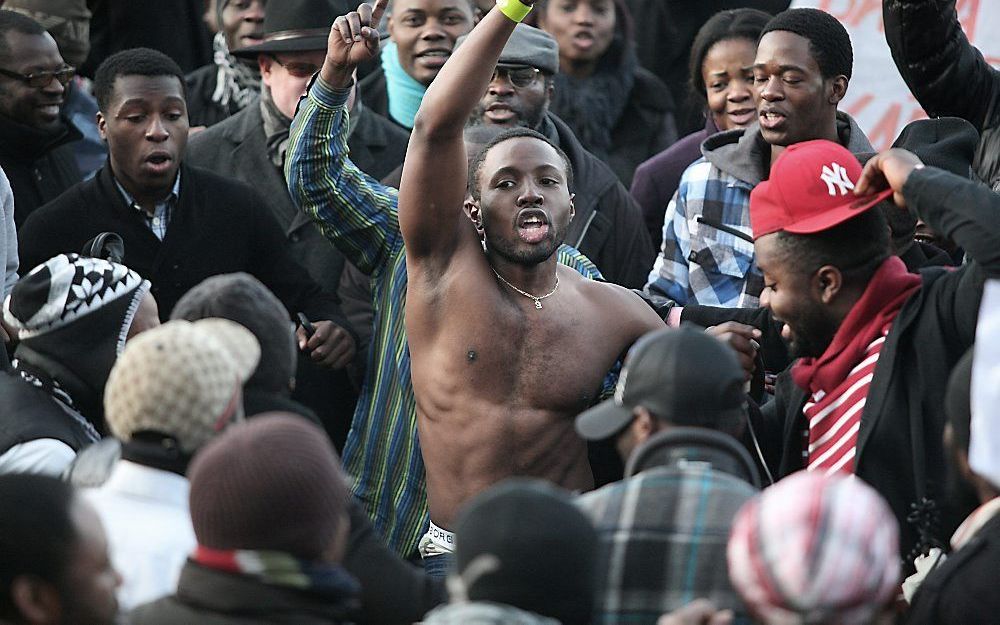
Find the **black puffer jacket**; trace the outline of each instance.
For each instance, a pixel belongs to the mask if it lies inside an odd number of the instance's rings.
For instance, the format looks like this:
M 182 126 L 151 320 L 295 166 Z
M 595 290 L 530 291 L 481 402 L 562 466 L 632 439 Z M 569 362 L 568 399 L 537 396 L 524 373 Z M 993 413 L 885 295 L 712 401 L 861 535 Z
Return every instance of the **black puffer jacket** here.
M 916 99 L 931 117 L 953 116 L 966 119 L 980 131 L 981 137 L 973 167 L 981 179 L 1000 192 L 1000 107 L 1000 71 L 990 66 L 979 51 L 971 45 L 959 22 L 954 0 L 882 0 L 886 38 L 896 65 Z

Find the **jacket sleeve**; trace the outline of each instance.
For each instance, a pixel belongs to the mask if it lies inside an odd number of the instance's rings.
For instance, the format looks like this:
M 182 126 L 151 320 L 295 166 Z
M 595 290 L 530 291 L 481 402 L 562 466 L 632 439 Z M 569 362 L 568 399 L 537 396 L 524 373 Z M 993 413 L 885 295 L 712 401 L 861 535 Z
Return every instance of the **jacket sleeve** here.
M 18 278 L 18 244 L 14 221 L 14 206 L 12 189 L 4 172 L 0 169 L 0 247 L 0 257 L 2 257 L 4 270 L 2 282 L 0 282 L 0 300 L 4 299 L 10 292 Z
M 966 119 L 981 131 L 997 122 L 996 102 L 1000 88 L 1000 73 L 986 62 L 980 52 L 970 44 L 959 22 L 954 0 L 883 0 L 883 10 L 886 38 L 896 65 L 914 96 L 931 117 L 954 116 Z
M 941 330 L 950 333 L 963 344 L 970 346 L 974 338 L 984 280 L 1000 278 L 1000 197 L 985 186 L 933 167 L 927 167 L 911 173 L 903 188 L 903 194 L 910 208 L 937 233 L 953 241 L 964 250 L 971 261 L 964 266 L 937 281 L 934 286 L 941 289 L 936 302 L 940 317 L 948 322 Z
M 689 273 L 688 256 L 691 252 L 687 216 L 687 199 L 686 194 L 688 187 L 687 172 L 685 172 L 677 192 L 669 203 L 664 217 L 663 230 L 663 243 L 648 278 L 648 282 L 645 289 L 651 296 L 669 299 L 683 306 L 688 302 Z
M 447 597 L 443 582 L 427 576 L 421 569 L 404 561 L 385 547 L 375 533 L 369 520 L 359 504 L 352 499 L 349 504 L 350 534 L 343 566 L 361 582 L 361 611 L 357 622 L 390 625 L 417 622 L 432 608 L 446 601 Z
M 253 269 L 251 273 L 274 293 L 292 315 L 301 311 L 312 321 L 329 320 L 349 332 L 357 342 L 357 337 L 341 309 L 337 295 L 323 290 L 292 256 L 282 230 L 269 208 L 254 198 L 248 198 L 248 214 L 252 215 L 254 239 L 252 247 Z
M 787 346 L 781 335 L 783 325 L 775 320 L 768 308 L 732 308 L 697 305 L 683 306 L 681 314 L 681 321 L 694 323 L 702 327 L 709 327 L 732 321 L 756 327 L 763 333 L 759 341 L 761 347 L 760 353 L 767 371 L 771 372 L 784 370 L 791 362 Z
M 612 207 L 614 211 L 607 214 L 614 216 L 612 227 L 613 247 L 613 258 L 611 266 L 605 266 L 600 269 L 607 280 L 628 288 L 641 286 L 644 282 L 650 266 L 654 258 L 652 244 L 645 228 L 640 209 L 621 183 L 616 181 L 601 198 L 601 212 L 605 212 L 604 207 Z
M 367 275 L 375 273 L 385 266 L 401 236 L 398 223 L 397 191 L 380 183 L 357 168 L 348 158 L 348 115 L 346 106 L 349 90 L 336 90 L 317 76 L 293 120 L 286 157 L 285 172 L 290 194 L 297 207 L 311 217 L 324 235 L 356 266 Z

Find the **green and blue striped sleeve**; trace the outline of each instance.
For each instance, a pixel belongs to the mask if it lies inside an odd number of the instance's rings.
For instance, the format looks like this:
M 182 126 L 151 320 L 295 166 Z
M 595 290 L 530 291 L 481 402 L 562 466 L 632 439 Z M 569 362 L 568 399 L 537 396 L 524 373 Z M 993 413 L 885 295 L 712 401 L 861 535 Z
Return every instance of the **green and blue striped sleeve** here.
M 357 168 L 349 159 L 347 100 L 351 89 L 336 89 L 317 76 L 301 103 L 292 124 L 285 165 L 285 175 L 293 202 L 317 224 L 324 235 L 354 264 L 364 273 L 370 275 L 378 273 L 387 266 L 395 248 L 402 244 L 398 221 L 396 190 L 381 183 Z

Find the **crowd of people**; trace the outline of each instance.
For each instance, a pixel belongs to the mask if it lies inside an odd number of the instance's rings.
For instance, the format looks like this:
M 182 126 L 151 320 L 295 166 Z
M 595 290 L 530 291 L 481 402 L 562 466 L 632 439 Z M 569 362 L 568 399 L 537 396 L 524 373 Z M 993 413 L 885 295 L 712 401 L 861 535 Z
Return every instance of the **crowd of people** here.
M 965 37 L 954 0 L 882 0 L 885 34 L 899 73 L 930 117 L 906 124 L 890 149 L 878 153 L 857 121 L 841 109 L 855 66 L 849 30 L 831 14 L 780 0 L 713 1 L 577 0 L 190 0 L 118 3 L 98 0 L 0 1 L 0 548 L 0 622 L 21 625 L 349 624 L 988 625 L 1000 622 L 990 572 L 1000 560 L 1000 411 L 1000 178 L 1000 74 Z

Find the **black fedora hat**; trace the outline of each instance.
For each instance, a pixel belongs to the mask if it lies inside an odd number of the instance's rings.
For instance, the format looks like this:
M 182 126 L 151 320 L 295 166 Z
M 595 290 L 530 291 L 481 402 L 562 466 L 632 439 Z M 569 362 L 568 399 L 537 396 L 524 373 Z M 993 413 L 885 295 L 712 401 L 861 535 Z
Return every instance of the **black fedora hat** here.
M 232 55 L 252 58 L 262 53 L 270 53 L 325 50 L 331 25 L 336 18 L 355 9 L 357 5 L 345 0 L 273 0 L 267 4 L 263 25 L 263 40 L 257 44 L 233 50 Z

